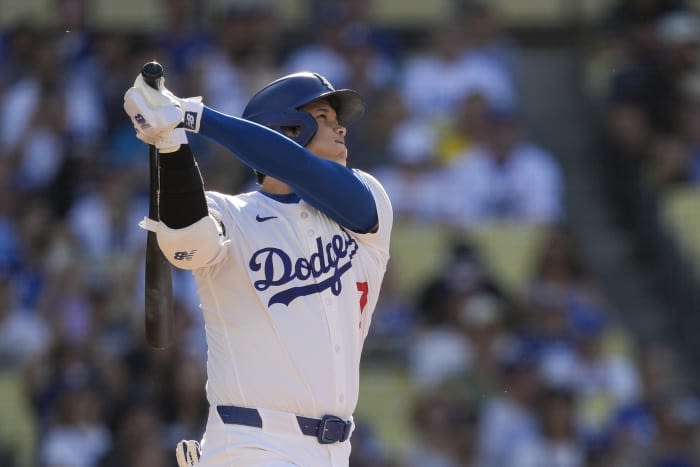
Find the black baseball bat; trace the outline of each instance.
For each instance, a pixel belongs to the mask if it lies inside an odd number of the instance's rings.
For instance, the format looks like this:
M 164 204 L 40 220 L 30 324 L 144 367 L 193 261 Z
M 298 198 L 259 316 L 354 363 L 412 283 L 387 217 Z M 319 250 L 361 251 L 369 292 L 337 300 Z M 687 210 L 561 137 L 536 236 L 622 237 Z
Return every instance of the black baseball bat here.
M 155 232 L 148 231 L 146 247 L 145 270 L 145 322 L 146 340 L 151 347 L 161 349 L 167 347 L 171 341 L 174 315 L 172 288 L 172 274 L 171 267 L 158 245 Z M 159 220 L 158 208 L 159 186 L 159 180 L 158 151 L 154 145 L 149 145 L 149 174 L 150 178 L 149 197 L 149 217 L 155 221 Z M 145 82 L 154 89 L 158 89 L 163 79 L 164 71 L 162 65 L 155 61 L 144 64 L 141 73 Z

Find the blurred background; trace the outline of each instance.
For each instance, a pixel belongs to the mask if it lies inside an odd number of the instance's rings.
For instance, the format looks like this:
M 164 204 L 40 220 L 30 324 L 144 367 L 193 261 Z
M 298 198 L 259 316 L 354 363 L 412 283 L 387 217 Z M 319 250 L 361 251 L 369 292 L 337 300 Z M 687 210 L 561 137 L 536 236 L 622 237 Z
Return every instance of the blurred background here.
M 202 95 L 207 105 L 236 116 L 256 89 L 279 75 L 303 69 L 319 71 L 338 87 L 353 87 L 366 98 L 366 117 L 349 129 L 350 164 L 374 173 L 386 186 L 396 211 L 391 260 L 364 354 L 351 467 L 700 467 L 700 281 L 700 31 L 697 0 L 248 0 L 0 0 L 0 465 L 8 467 L 173 467 L 176 441 L 202 438 L 207 407 L 204 391 L 206 348 L 194 285 L 188 273 L 175 273 L 176 339 L 165 351 L 148 348 L 143 333 L 143 261 L 146 235 L 136 224 L 147 212 L 147 153 L 122 109 L 122 97 L 145 62 L 157 58 L 166 68 L 166 85 L 180 96 Z M 228 192 L 254 189 L 253 172 L 204 139 L 191 137 L 208 188 Z

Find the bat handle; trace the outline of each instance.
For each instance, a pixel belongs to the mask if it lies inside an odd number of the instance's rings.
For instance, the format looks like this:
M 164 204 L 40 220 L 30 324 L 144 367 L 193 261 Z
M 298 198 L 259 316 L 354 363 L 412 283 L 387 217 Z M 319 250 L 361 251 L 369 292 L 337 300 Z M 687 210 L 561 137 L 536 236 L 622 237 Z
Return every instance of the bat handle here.
M 141 74 L 144 80 L 148 85 L 154 89 L 159 90 L 163 84 L 164 76 L 164 71 L 163 67 L 159 62 L 155 61 L 151 61 L 144 64 L 142 68 Z
M 150 198 L 149 217 L 158 221 L 158 204 L 157 199 L 158 197 L 159 185 L 158 155 L 155 146 L 149 145 L 150 178 L 151 194 Z M 164 70 L 162 65 L 158 62 L 154 60 L 146 63 L 142 66 L 141 74 L 146 84 L 157 90 L 161 88 L 164 80 Z

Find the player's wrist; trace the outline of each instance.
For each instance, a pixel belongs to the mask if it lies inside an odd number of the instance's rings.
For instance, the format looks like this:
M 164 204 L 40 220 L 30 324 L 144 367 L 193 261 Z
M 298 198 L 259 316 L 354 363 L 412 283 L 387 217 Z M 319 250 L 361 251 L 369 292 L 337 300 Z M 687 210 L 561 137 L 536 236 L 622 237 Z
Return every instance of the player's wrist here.
M 177 103 L 183 113 L 183 118 L 182 125 L 184 129 L 191 132 L 198 133 L 199 131 L 203 109 L 202 96 L 198 96 L 183 98 L 177 97 L 169 89 L 164 89 L 162 92 L 163 94 Z
M 200 128 L 203 109 L 202 97 L 190 97 L 192 98 L 179 99 L 181 108 L 184 114 L 183 119 L 183 123 L 184 129 L 191 132 L 198 133 Z
M 167 154 L 175 152 L 184 144 L 188 144 L 187 136 L 184 128 L 175 128 L 165 132 L 158 137 L 155 142 L 155 145 L 161 154 Z

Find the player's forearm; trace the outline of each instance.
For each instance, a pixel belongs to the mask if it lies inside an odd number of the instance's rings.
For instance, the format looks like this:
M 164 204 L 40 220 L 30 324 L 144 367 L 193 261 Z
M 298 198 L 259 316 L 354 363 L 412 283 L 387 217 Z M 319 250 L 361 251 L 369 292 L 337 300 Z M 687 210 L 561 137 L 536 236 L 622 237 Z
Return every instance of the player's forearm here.
M 337 163 L 317 157 L 298 144 L 272 130 L 245 120 L 219 113 L 205 106 L 201 119 L 200 133 L 227 148 L 242 162 L 260 172 L 285 182 L 304 200 L 347 228 L 359 232 L 367 232 L 377 224 L 377 215 L 375 202 L 370 190 L 352 170 Z
M 201 175 L 189 145 L 182 145 L 175 153 L 161 154 L 159 159 L 160 179 L 159 214 L 160 220 L 169 227 L 175 229 L 183 228 L 193 224 L 208 215 L 208 210 Z

